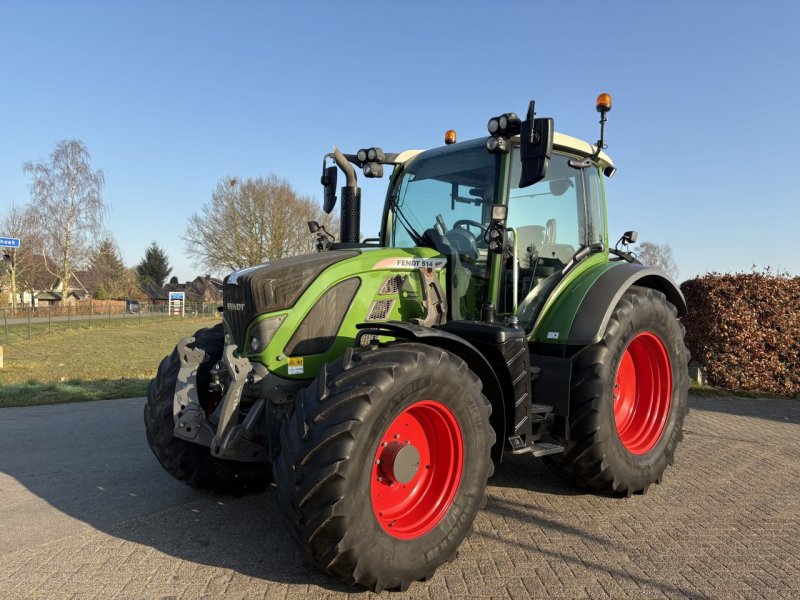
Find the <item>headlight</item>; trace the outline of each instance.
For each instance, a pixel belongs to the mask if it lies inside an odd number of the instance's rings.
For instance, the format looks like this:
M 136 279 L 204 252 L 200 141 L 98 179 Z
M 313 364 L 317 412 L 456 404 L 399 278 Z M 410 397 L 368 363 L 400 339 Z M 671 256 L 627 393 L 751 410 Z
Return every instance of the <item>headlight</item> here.
M 260 353 L 264 351 L 271 340 L 286 317 L 284 315 L 260 320 L 252 327 L 250 335 L 249 349 L 251 353 Z

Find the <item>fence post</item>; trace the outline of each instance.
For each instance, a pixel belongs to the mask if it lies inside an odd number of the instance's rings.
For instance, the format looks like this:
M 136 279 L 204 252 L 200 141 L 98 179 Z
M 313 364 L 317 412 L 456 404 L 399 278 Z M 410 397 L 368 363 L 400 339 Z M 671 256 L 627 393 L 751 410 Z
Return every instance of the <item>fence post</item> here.
M 9 333 L 7 319 L 7 309 L 3 309 L 4 323 L 5 336 L 5 340 L 7 345 L 9 344 Z
M 52 304 L 50 304 L 48 308 L 48 334 L 52 332 Z
M 93 301 L 90 301 L 89 321 L 89 329 L 91 329 L 92 320 L 93 312 Z
M 109 326 L 111 323 L 112 316 L 110 300 L 107 300 L 108 312 L 108 316 Z
M 28 307 L 28 339 L 31 340 L 32 338 L 31 324 L 32 314 L 32 302 L 30 303 Z
M 141 325 L 142 319 L 143 306 L 148 308 L 149 311 L 149 305 L 147 304 L 144 305 L 140 305 L 139 308 L 139 317 L 138 322 L 139 320 L 139 325 Z
M 67 308 L 67 315 L 68 319 L 67 323 L 68 323 L 67 329 L 69 330 L 71 327 L 71 305 L 68 305 Z

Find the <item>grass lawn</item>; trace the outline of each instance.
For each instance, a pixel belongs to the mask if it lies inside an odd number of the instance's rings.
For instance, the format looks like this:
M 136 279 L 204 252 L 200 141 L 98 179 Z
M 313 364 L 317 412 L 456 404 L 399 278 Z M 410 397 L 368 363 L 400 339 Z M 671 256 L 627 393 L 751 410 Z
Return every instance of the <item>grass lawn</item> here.
M 199 328 L 211 326 L 220 321 L 218 317 L 144 320 L 141 325 L 134 321 L 116 321 L 101 327 L 61 330 L 29 340 L 22 340 L 4 347 L 4 368 L 0 370 L 0 407 L 33 405 L 101 399 L 121 398 L 145 395 L 149 379 L 153 377 L 162 358 L 170 353 L 179 339 L 192 334 Z

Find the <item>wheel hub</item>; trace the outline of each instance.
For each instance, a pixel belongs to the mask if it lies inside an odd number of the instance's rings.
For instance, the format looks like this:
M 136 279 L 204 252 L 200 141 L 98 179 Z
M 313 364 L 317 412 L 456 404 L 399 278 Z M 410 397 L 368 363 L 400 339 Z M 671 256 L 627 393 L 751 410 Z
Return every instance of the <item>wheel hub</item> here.
M 421 400 L 412 404 L 395 417 L 378 441 L 371 472 L 370 492 L 373 511 L 379 524 L 387 534 L 400 539 L 412 539 L 420 537 L 435 527 L 449 510 L 460 484 L 464 466 L 464 449 L 460 425 L 452 410 L 436 400 Z
M 670 401 L 672 393 L 672 376 L 669 356 L 665 346 L 658 336 L 650 332 L 641 332 L 630 342 L 623 355 L 617 370 L 613 395 L 613 404 L 615 423 L 618 435 L 625 448 L 633 454 L 640 455 L 652 450 L 661 438 L 670 409 Z
M 418 449 L 409 443 L 405 444 L 397 442 L 392 442 L 386 445 L 380 455 L 380 461 L 381 473 L 385 477 L 392 483 L 397 483 L 404 484 L 410 482 L 418 472 L 420 461 L 420 453 Z

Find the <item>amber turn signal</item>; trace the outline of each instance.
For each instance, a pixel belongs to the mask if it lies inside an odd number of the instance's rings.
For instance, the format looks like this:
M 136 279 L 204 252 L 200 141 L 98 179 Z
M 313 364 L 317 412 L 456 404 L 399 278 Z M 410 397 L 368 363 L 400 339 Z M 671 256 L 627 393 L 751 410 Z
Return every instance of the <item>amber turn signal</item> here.
M 612 106 L 612 100 L 610 94 L 602 93 L 597 96 L 596 103 L 596 110 L 599 112 L 606 112 L 611 110 Z
M 449 145 L 455 143 L 456 143 L 457 139 L 456 131 L 454 130 L 448 130 L 445 134 L 445 139 L 444 137 L 445 144 Z

